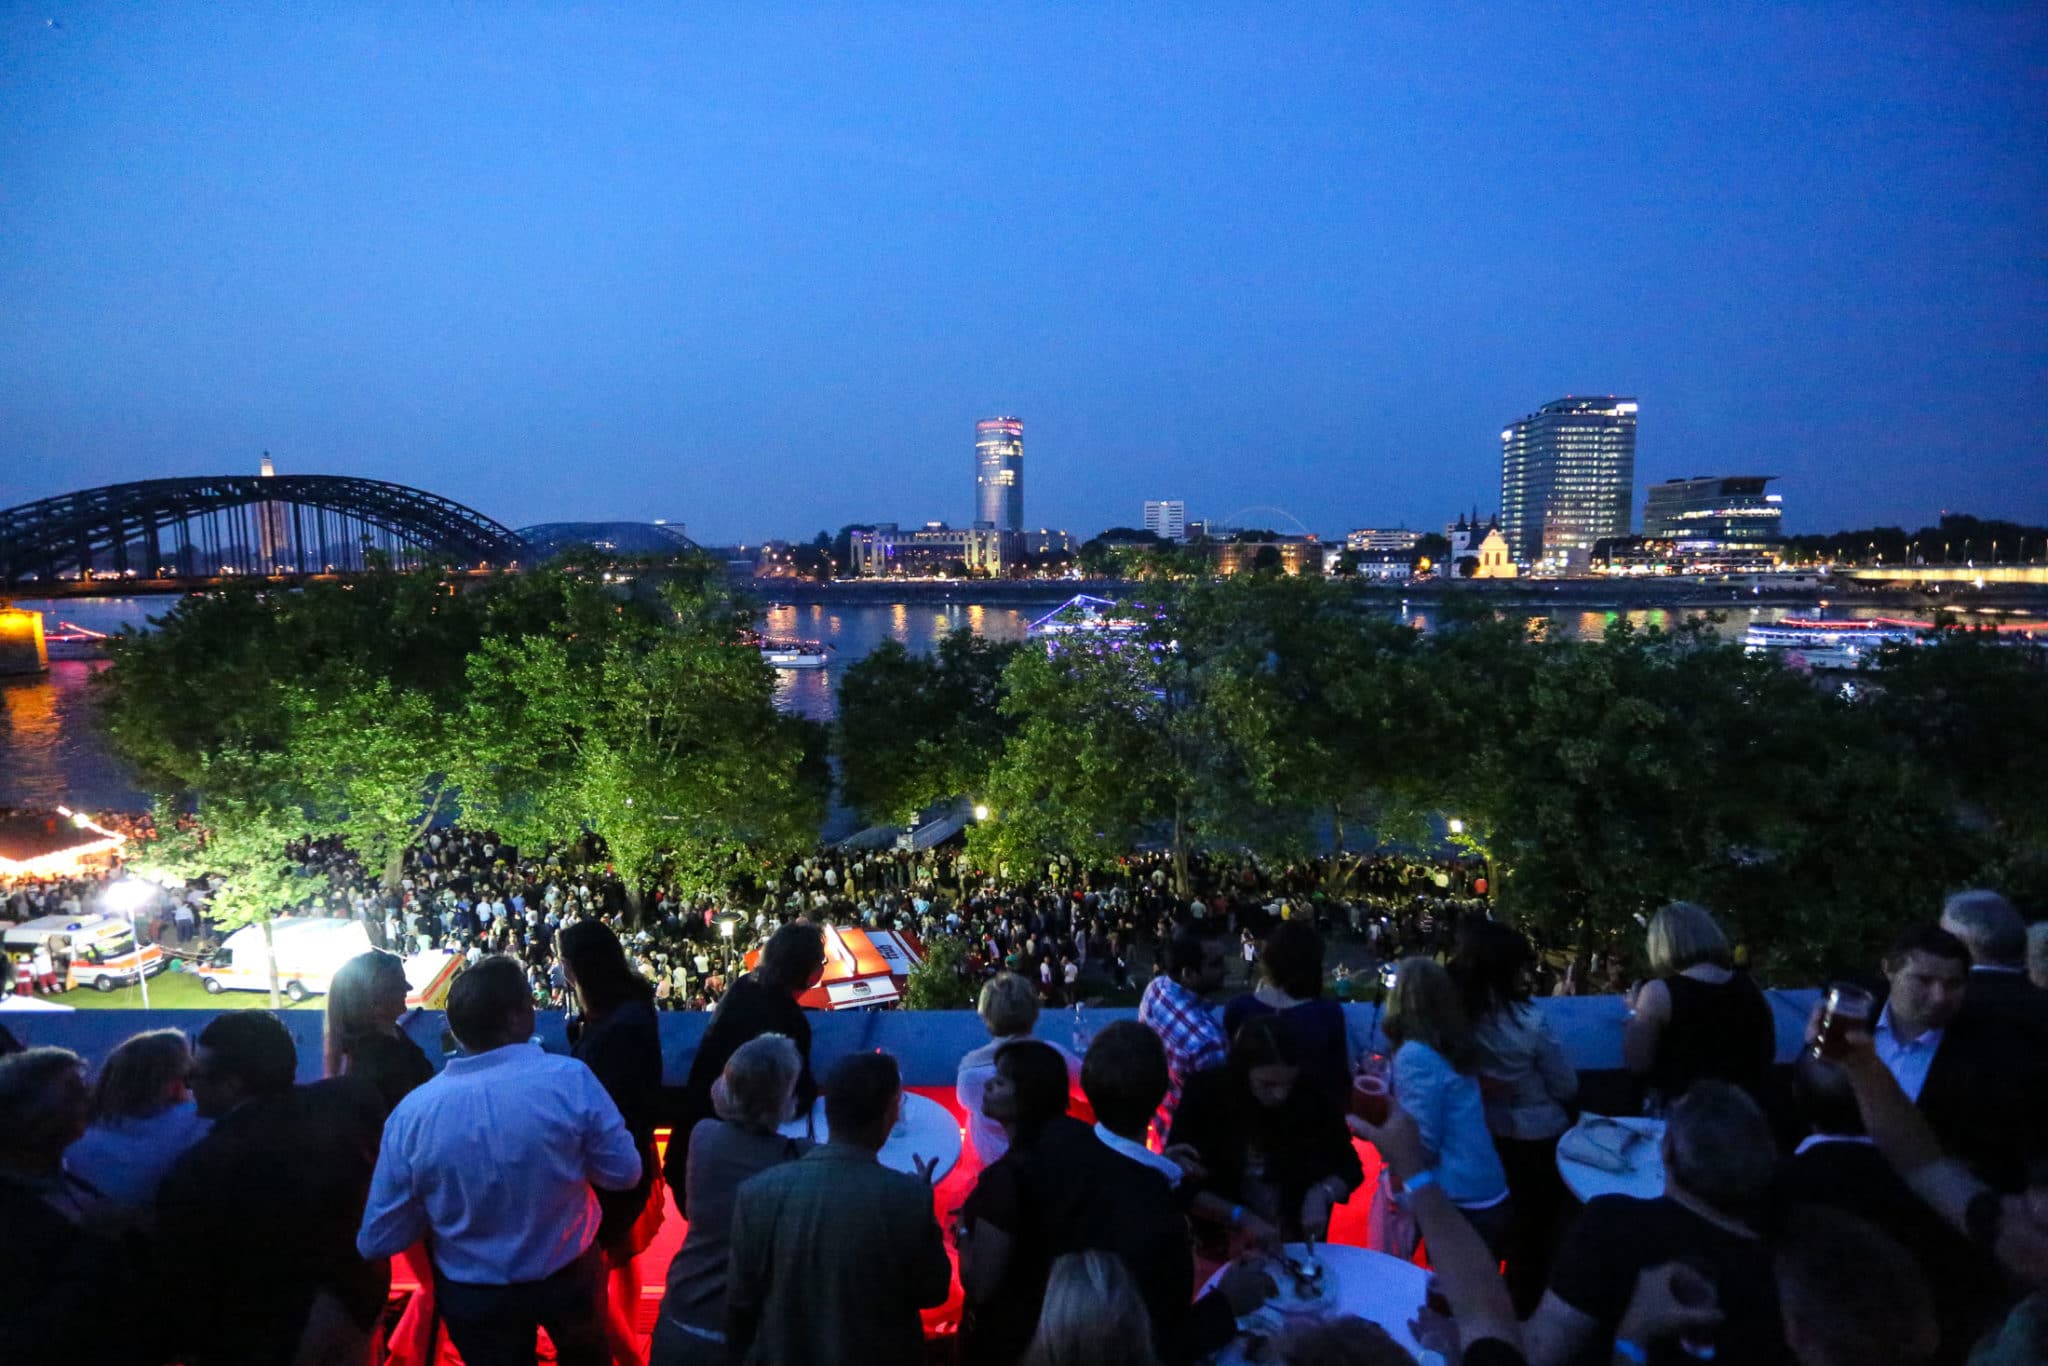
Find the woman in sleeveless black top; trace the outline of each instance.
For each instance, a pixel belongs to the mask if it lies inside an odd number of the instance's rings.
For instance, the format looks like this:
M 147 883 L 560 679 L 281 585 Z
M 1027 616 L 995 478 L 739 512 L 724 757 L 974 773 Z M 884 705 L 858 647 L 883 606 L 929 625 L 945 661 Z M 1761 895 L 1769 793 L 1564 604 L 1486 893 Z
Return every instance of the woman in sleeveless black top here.
M 1623 1044 L 1628 1068 L 1669 1105 L 1697 1081 L 1707 1077 L 1738 1085 L 1762 1102 L 1765 1077 L 1775 1053 L 1775 1029 L 1769 1004 L 1749 976 L 1734 967 L 1730 946 L 1708 911 L 1691 903 L 1674 903 L 1659 910 L 1650 923 L 1648 941 L 1650 964 L 1655 977 L 1632 992 L 1630 1019 Z

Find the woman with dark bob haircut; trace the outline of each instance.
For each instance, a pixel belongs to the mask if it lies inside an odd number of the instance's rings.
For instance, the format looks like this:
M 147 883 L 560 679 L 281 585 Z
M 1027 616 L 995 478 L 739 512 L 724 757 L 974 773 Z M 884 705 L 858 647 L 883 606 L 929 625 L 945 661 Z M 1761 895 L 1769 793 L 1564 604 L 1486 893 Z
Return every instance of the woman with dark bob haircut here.
M 983 1170 L 960 1212 L 960 1273 L 967 1304 L 961 1335 L 961 1359 L 965 1366 L 1013 1366 L 1030 1343 L 1051 1264 L 1049 1250 L 1031 1233 L 1036 1223 L 1029 1193 L 1039 1140 L 1049 1126 L 1067 1115 L 1070 1081 L 1065 1058 L 1053 1047 L 1039 1040 L 1022 1039 L 1004 1044 L 996 1054 L 995 1070 L 983 1093 L 984 1113 L 1002 1126 L 1009 1143 L 1003 1156 Z
M 1340 1109 L 1309 1081 L 1297 1043 L 1281 1016 L 1267 1013 L 1247 1020 L 1233 1038 L 1227 1067 L 1198 1073 L 1188 1080 L 1167 1144 L 1192 1144 L 1205 1171 L 1204 1194 L 1218 1197 L 1207 1208 L 1226 1209 L 1225 1221 L 1262 1239 L 1298 1240 L 1305 1234 L 1325 1238 L 1333 1205 L 1343 1202 L 1363 1181 L 1363 1170 Z
M 1365 1050 L 1365 1039 L 1351 1039 L 1342 1006 L 1322 996 L 1325 946 L 1321 936 L 1306 919 L 1287 919 L 1274 925 L 1259 947 L 1260 983 L 1253 992 L 1234 998 L 1225 1007 L 1223 1018 L 1225 1034 L 1234 1038 L 1243 1024 L 1252 1019 L 1271 1017 L 1279 1023 L 1295 1048 L 1305 1083 L 1340 1109 L 1348 1105 L 1353 1058 Z

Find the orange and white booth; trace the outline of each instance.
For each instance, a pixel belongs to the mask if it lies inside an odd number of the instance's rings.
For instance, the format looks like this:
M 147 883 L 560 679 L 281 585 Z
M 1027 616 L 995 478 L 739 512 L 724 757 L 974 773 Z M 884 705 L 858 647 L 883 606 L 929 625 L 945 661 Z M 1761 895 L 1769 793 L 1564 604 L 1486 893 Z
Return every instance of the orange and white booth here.
M 819 980 L 797 1000 L 804 1009 L 836 1011 L 899 1002 L 911 970 L 925 955 L 917 937 L 906 932 L 856 929 L 827 926 L 823 930 L 826 961 Z M 759 962 L 759 949 L 744 956 L 745 966 L 751 970 Z

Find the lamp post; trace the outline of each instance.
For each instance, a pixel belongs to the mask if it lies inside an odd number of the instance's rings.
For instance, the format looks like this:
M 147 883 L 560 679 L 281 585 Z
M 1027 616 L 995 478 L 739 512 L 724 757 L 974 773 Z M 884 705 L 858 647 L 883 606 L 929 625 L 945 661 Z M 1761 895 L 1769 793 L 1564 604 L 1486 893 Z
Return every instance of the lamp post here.
M 729 910 L 717 917 L 719 932 L 724 943 L 726 973 L 728 978 L 727 989 L 730 990 L 730 979 L 734 958 L 733 941 L 736 925 L 740 918 L 736 912 Z
M 143 1010 L 150 1010 L 149 989 L 136 916 L 141 907 L 147 904 L 158 889 L 140 878 L 126 877 L 109 885 L 106 894 L 106 903 L 129 919 Z

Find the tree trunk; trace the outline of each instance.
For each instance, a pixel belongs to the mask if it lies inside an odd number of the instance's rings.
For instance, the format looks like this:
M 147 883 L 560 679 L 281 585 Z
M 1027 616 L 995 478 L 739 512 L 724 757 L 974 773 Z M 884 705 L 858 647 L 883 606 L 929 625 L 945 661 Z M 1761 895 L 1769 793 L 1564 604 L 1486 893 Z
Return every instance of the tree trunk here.
M 403 877 L 404 861 L 408 846 L 394 844 L 390 849 L 386 858 L 380 886 L 383 894 L 389 896 L 397 892 Z
M 643 913 L 644 894 L 638 878 L 622 877 L 621 882 L 627 905 L 627 924 L 629 928 L 636 929 L 641 928 Z
M 272 919 L 267 913 L 261 920 L 268 970 L 270 1005 L 273 1010 L 281 1009 L 281 999 L 279 975 L 275 951 Z
M 1174 883 L 1177 896 L 1184 900 L 1191 895 L 1191 881 L 1186 843 L 1186 826 L 1181 799 L 1175 798 L 1172 845 L 1172 857 L 1174 869 Z

